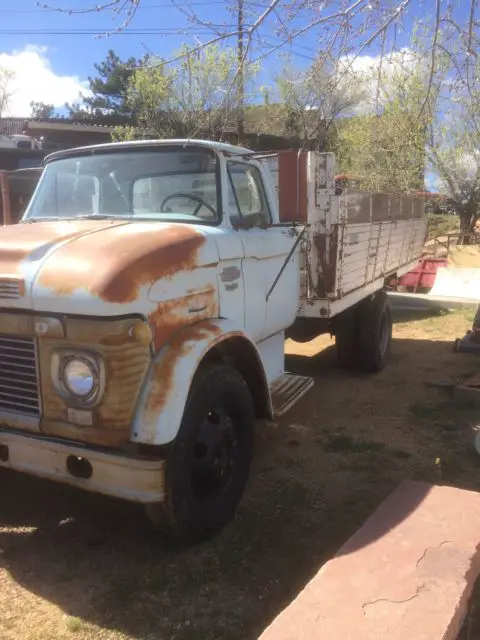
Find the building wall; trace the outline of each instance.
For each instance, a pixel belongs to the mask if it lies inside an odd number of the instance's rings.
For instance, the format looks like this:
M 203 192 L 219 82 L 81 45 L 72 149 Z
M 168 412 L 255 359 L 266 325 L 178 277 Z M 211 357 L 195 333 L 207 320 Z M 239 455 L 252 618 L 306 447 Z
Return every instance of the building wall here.
M 0 148 L 0 170 L 10 170 L 36 167 L 41 166 L 43 158 L 49 152 L 44 150 L 9 149 L 4 149 Z

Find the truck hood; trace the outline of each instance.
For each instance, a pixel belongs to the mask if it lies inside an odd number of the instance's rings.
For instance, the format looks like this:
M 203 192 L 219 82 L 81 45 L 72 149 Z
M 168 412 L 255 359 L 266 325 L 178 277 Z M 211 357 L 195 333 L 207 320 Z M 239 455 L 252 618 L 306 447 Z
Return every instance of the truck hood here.
M 87 302 L 96 300 L 95 312 L 100 315 L 139 312 L 138 300 L 147 298 L 146 290 L 154 283 L 164 278 L 171 278 L 174 274 L 218 263 L 218 253 L 213 239 L 207 243 L 209 228 L 199 225 L 153 222 L 136 222 L 113 220 L 74 220 L 53 222 L 24 223 L 0 228 L 0 307 L 27 308 L 47 312 L 80 313 L 88 315 Z

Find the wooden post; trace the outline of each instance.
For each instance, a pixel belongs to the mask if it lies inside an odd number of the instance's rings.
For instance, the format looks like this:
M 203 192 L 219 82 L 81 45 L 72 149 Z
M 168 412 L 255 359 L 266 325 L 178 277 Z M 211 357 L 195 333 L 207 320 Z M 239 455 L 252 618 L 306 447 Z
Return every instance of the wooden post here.
M 8 171 L 0 171 L 0 189 L 2 205 L 2 222 L 3 226 L 11 224 L 11 217 L 10 196 L 8 175 Z

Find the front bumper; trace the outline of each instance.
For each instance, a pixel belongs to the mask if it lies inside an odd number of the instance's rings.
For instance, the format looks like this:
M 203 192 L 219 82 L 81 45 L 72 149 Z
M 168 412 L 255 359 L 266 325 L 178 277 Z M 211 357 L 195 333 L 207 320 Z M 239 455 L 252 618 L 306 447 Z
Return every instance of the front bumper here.
M 164 498 L 164 462 L 160 460 L 149 460 L 128 455 L 122 452 L 111 453 L 65 443 L 52 439 L 15 433 L 0 429 L 0 466 L 37 476 L 72 485 L 90 491 L 141 503 L 161 502 Z

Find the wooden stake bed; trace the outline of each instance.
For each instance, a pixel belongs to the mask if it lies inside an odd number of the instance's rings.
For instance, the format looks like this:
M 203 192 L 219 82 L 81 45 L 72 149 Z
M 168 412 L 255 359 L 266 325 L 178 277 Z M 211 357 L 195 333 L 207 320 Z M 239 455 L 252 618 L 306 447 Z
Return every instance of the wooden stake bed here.
M 332 317 L 383 287 L 386 280 L 395 274 L 397 278 L 413 269 L 422 255 L 427 229 L 423 199 L 405 194 L 370 193 L 354 189 L 336 189 L 334 154 L 302 151 L 285 151 L 260 158 L 268 166 L 278 197 L 280 220 L 306 223 L 310 226 L 300 247 L 301 285 L 301 300 L 299 316 L 308 318 Z

